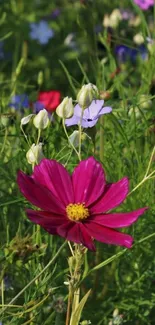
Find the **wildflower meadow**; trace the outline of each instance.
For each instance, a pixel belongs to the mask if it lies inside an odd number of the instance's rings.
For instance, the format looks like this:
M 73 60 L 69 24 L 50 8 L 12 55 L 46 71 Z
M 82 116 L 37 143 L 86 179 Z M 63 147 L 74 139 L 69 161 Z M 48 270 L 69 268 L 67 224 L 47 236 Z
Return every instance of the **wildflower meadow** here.
M 155 70 L 155 0 L 149 0 L 26 0 L 0 0 L 0 251 L 0 325 L 155 325 L 155 320 Z

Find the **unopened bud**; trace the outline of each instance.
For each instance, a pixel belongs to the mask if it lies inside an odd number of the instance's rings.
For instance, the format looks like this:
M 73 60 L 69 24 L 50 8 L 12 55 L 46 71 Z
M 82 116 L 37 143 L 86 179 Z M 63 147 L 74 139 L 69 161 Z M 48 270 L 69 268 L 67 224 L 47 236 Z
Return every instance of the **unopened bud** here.
M 48 126 L 49 122 L 48 112 L 44 109 L 40 111 L 34 118 L 33 123 L 36 128 L 42 130 L 40 129 L 44 129 Z
M 69 137 L 69 141 L 74 147 L 78 147 L 79 145 L 79 133 L 80 135 L 79 131 L 75 130 Z M 90 141 L 91 139 L 87 134 L 83 132 L 81 138 L 82 141 L 84 141 L 88 138 Z
M 65 118 L 69 118 L 73 115 L 74 109 L 72 101 L 72 99 L 73 98 L 65 97 L 58 107 L 57 106 L 56 112 L 59 117 L 67 119 Z
M 28 163 L 34 165 L 35 163 L 37 164 L 41 163 L 40 162 L 44 157 L 42 150 L 42 143 L 37 144 L 39 145 L 32 144 L 31 148 L 28 151 L 26 155 L 26 156 Z
M 133 38 L 133 42 L 134 40 L 135 44 L 140 45 L 144 43 L 144 38 L 142 34 L 141 33 L 137 33 Z
M 31 114 L 21 119 L 21 126 L 24 125 L 28 124 L 31 119 L 35 114 Z
M 40 87 L 43 83 L 43 72 L 41 71 L 39 71 L 38 76 L 38 84 Z
M 98 90 L 96 86 L 90 83 L 86 85 L 83 85 L 78 94 L 77 97 L 78 104 L 80 105 L 82 109 L 84 109 L 90 106 L 91 103 L 93 99 L 97 97 L 98 93 Z

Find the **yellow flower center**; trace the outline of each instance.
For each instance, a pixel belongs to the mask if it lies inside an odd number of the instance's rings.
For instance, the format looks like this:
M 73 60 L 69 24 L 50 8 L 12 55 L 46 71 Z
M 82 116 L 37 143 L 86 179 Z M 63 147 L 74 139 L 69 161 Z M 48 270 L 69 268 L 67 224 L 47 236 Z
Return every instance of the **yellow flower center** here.
M 75 222 L 86 219 L 89 217 L 89 212 L 88 208 L 86 208 L 84 203 L 80 204 L 80 203 L 76 204 L 69 204 L 66 208 L 67 217 L 72 221 L 77 221 Z

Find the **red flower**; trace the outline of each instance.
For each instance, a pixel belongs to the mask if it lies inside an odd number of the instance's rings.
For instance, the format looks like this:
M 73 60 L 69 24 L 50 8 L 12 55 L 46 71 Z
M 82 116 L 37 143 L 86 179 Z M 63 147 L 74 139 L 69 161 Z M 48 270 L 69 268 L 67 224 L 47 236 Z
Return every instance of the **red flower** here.
M 59 91 L 47 91 L 45 92 L 39 92 L 37 100 L 38 101 L 44 105 L 44 108 L 46 108 L 46 110 L 50 112 L 55 111 L 55 110 L 60 103 L 60 99 L 61 95 Z
M 116 231 L 115 228 L 120 228 L 129 226 L 137 220 L 140 215 L 148 208 L 142 208 L 131 212 L 123 213 L 113 213 L 110 211 L 120 205 L 125 199 L 128 193 L 128 179 L 125 177 L 118 182 L 106 185 L 104 171 L 100 163 L 92 157 L 80 162 L 73 172 L 72 177 L 61 164 L 54 160 L 43 159 L 39 165 L 35 166 L 32 176 L 28 176 L 19 170 L 17 181 L 22 194 L 34 205 L 42 210 L 38 211 L 27 209 L 28 218 L 35 223 L 41 225 L 48 233 L 59 235 L 73 242 L 82 244 L 91 250 L 95 250 L 93 239 L 97 240 L 104 243 L 124 246 L 128 248 L 132 246 L 133 239 L 130 235 Z

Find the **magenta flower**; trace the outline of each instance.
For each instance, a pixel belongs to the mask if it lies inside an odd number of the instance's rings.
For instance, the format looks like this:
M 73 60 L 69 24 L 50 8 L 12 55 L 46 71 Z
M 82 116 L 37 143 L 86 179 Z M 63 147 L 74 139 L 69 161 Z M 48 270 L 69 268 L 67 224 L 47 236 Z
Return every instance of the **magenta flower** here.
M 120 228 L 129 226 L 137 220 L 140 215 L 148 208 L 142 208 L 131 212 L 123 213 L 113 213 L 110 211 L 120 205 L 125 199 L 128 193 L 128 179 L 125 177 L 115 183 L 110 184 L 106 184 L 104 171 L 100 163 L 92 157 L 80 162 L 71 176 L 61 164 L 54 160 L 43 159 L 39 165 L 35 166 L 33 174 L 29 176 L 19 171 L 17 180 L 20 190 L 28 201 L 42 210 L 35 210 L 27 209 L 27 217 L 33 222 L 39 225 L 52 235 L 58 235 L 76 243 L 82 244 L 91 250 L 95 250 L 93 238 L 103 243 L 124 246 L 128 248 L 132 246 L 133 239 L 130 235 L 119 232 L 114 228 Z
M 150 8 L 149 7 L 154 5 L 154 0 L 134 0 L 134 1 L 142 10 L 146 10 Z
M 97 122 L 100 117 L 105 114 L 111 113 L 112 112 L 112 108 L 110 107 L 103 107 L 104 105 L 104 100 L 93 100 L 89 107 L 85 109 L 84 110 L 83 114 L 82 121 L 81 120 L 82 110 L 82 108 L 77 104 L 74 108 L 74 114 L 72 117 L 65 120 L 65 123 L 67 126 L 78 125 L 80 122 L 81 121 L 81 124 L 83 128 L 93 127 Z

